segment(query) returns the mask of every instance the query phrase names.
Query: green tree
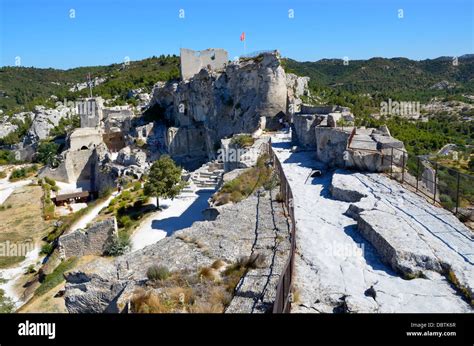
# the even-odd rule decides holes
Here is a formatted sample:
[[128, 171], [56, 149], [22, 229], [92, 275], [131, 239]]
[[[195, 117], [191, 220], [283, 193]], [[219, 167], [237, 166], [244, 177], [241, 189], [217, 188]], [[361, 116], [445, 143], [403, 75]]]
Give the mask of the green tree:
[[470, 158], [468, 165], [470, 171], [473, 172], [474, 172], [474, 158]]
[[48, 164], [53, 167], [57, 167], [58, 161], [56, 157], [57, 153], [58, 153], [59, 145], [53, 142], [44, 141], [39, 144], [37, 151], [37, 155], [36, 160], [44, 164]]
[[181, 168], [175, 164], [169, 156], [165, 155], [153, 163], [147, 180], [144, 186], [144, 193], [148, 196], [157, 198], [157, 207], [159, 210], [159, 198], [175, 198], [185, 186], [185, 182], [181, 181]]

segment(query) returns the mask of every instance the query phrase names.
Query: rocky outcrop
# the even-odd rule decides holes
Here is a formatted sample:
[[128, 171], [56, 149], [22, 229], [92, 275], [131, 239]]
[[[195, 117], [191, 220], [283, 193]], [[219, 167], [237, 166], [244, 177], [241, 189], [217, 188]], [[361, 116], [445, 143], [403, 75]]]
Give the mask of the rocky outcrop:
[[234, 142], [232, 138], [221, 140], [221, 148], [218, 152], [218, 160], [224, 162], [224, 170], [227, 172], [237, 169], [249, 168], [255, 165], [260, 155], [265, 151], [269, 138], [266, 134], [255, 139], [253, 144], [247, 147], [242, 147], [238, 144]]
[[[473, 265], [473, 245], [470, 231], [452, 214], [427, 202], [421, 197], [405, 189], [397, 183], [381, 174], [326, 170], [323, 175], [312, 180], [307, 179], [313, 169], [321, 166], [308, 151], [292, 151], [289, 139], [281, 140], [275, 135], [272, 140], [276, 154], [280, 161], [292, 191], [296, 224], [296, 251], [293, 281], [299, 298], [292, 305], [292, 312], [327, 313], [341, 312], [360, 313], [471, 312]], [[346, 202], [347, 197], [355, 194], [360, 196], [367, 195], [356, 202]], [[334, 195], [329, 193], [334, 182], [340, 191]]]
[[[382, 261], [406, 278], [423, 277], [429, 276], [430, 270], [439, 273], [454, 283], [467, 299], [471, 300], [473, 296], [474, 282], [474, 262], [469, 249], [473, 247], [470, 231], [452, 215], [448, 213], [442, 216], [440, 222], [435, 224], [434, 219], [420, 220], [422, 213], [413, 222], [406, 216], [411, 214], [407, 208], [396, 207], [394, 202], [382, 202], [380, 196], [372, 196], [366, 185], [362, 183], [361, 175], [337, 170], [332, 179], [331, 185], [332, 197], [341, 200], [349, 202], [357, 202], [350, 205], [346, 214], [357, 220], [357, 229], [370, 243], [376, 250]], [[444, 223], [443, 219], [449, 220], [450, 226]], [[401, 196], [397, 198], [412, 198], [411, 196]], [[429, 206], [424, 202], [419, 201], [421, 205]], [[404, 194], [404, 190], [400, 190], [396, 193]], [[363, 198], [350, 198], [352, 196]]]
[[350, 132], [328, 127], [315, 127], [316, 149], [316, 157], [321, 161], [331, 166], [341, 167], [345, 167], [345, 154], [350, 136]]
[[291, 73], [286, 73], [286, 82], [288, 93], [288, 109], [290, 113], [296, 113], [299, 109], [302, 103], [301, 96], [310, 96], [309, 92], [308, 85], [310, 78], [308, 77], [301, 77]]
[[[243, 256], [249, 256], [255, 248], [255, 244], [260, 244], [260, 251], [270, 251], [266, 267], [254, 272], [263, 284], [255, 287], [254, 295], [258, 299], [249, 306], [261, 306], [268, 309], [268, 302], [274, 294], [275, 287], [281, 268], [277, 266], [273, 267], [273, 262], [284, 263], [280, 258], [286, 258], [289, 245], [285, 218], [280, 204], [270, 200], [270, 193], [262, 192], [234, 205], [228, 205], [219, 208], [220, 213], [214, 221], [195, 222], [191, 227], [176, 232], [171, 236], [163, 239], [154, 244], [112, 260], [101, 258], [66, 274], [66, 287], [65, 296], [66, 306], [69, 312], [91, 312], [122, 311], [127, 302], [127, 295], [146, 281], [146, 272], [151, 265], [164, 265], [171, 271], [183, 270], [198, 271], [202, 267], [209, 266], [216, 260], [222, 260], [228, 263], [233, 263]], [[248, 303], [243, 303], [241, 312], [250, 312]], [[278, 259], [272, 262], [273, 248], [278, 252]], [[269, 277], [270, 270], [271, 283], [265, 284]], [[247, 275], [252, 278], [253, 269]], [[264, 301], [258, 300], [260, 296]]]
[[74, 110], [68, 107], [64, 106], [59, 106], [54, 109], [47, 109], [43, 106], [36, 106], [34, 110], [34, 117], [33, 122], [27, 134], [27, 141], [31, 143], [48, 138], [50, 130], [57, 126], [62, 118], [68, 117], [73, 114]]
[[[179, 128], [174, 136], [169, 135], [167, 146], [170, 150], [170, 155], [174, 151], [183, 158], [199, 148], [204, 148], [201, 152], [192, 154], [193, 158], [200, 157], [204, 160], [210, 157], [221, 139], [239, 133], [254, 133], [263, 128], [275, 128], [281, 126], [279, 119], [284, 118], [287, 111], [287, 102], [288, 96], [287, 77], [280, 63], [279, 56], [276, 52], [262, 54], [254, 58], [247, 58], [227, 64], [223, 70], [219, 71], [204, 69], [188, 80], [155, 85], [149, 109], [160, 113], [170, 125]], [[305, 81], [295, 78], [288, 82], [292, 85], [290, 94], [294, 97], [302, 92], [305, 86]], [[192, 132], [195, 128], [197, 133]]]
[[126, 166], [134, 165], [143, 167], [146, 165], [147, 161], [147, 156], [145, 152], [139, 149], [132, 149], [129, 147], [125, 147], [119, 151], [116, 161], [120, 164]]
[[114, 243], [118, 241], [118, 232], [115, 217], [96, 222], [91, 225], [85, 230], [80, 229], [70, 233], [63, 235], [59, 237], [59, 250], [64, 258], [75, 257], [79, 257], [87, 255], [103, 255]]

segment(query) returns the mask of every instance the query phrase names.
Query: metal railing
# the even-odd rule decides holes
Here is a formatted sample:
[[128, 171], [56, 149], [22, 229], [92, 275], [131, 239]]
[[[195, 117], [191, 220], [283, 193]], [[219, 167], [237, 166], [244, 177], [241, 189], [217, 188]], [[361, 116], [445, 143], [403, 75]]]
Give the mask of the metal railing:
[[277, 51], [275, 50], [258, 50], [260, 51], [255, 51], [250, 53], [241, 55], [240, 58], [254, 58], [266, 53], [274, 53]]
[[439, 203], [440, 205], [454, 214], [462, 221], [466, 220], [471, 217], [469, 209], [472, 209], [474, 205], [474, 176], [462, 173], [458, 170], [443, 165], [435, 161], [422, 157], [410, 154], [401, 148], [389, 147], [390, 154], [383, 156], [382, 160], [389, 160], [389, 169], [387, 173], [391, 178], [396, 180], [413, 188], [415, 192], [431, 200], [433, 204]]
[[294, 257], [296, 249], [296, 224], [294, 215], [293, 196], [291, 188], [286, 178], [280, 161], [274, 152], [271, 145], [271, 140], [269, 140], [268, 147], [269, 156], [273, 164], [274, 168], [280, 179], [280, 199], [282, 200], [291, 223], [290, 228], [290, 243], [291, 241], [290, 253], [278, 282], [272, 313], [289, 313], [291, 308], [291, 302], [292, 278], [294, 266]]

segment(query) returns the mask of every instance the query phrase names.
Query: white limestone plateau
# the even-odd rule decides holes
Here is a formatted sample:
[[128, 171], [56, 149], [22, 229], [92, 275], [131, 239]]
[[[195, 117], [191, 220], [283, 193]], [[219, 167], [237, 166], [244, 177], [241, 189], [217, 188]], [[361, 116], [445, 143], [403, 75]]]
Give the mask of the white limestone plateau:
[[[294, 282], [300, 299], [292, 305], [292, 312], [399, 312], [473, 312], [469, 299], [472, 295], [474, 250], [472, 233], [448, 211], [430, 204], [422, 198], [381, 174], [326, 170], [324, 165], [313, 159], [308, 152], [291, 152], [288, 137], [276, 136], [272, 138], [274, 150], [282, 163], [284, 171], [293, 192], [297, 232]], [[316, 178], [310, 178], [312, 170], [317, 168], [323, 169], [323, 176]]]

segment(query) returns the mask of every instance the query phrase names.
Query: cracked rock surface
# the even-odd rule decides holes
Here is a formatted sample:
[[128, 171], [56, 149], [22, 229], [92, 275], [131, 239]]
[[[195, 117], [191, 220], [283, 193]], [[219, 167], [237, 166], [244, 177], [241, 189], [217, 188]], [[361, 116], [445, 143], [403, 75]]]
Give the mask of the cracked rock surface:
[[65, 303], [69, 313], [86, 313], [119, 312], [123, 310], [132, 292], [146, 280], [147, 269], [153, 265], [164, 265], [171, 271], [187, 269], [198, 272], [201, 267], [208, 267], [216, 260], [223, 260], [229, 264], [257, 252], [266, 258], [263, 267], [249, 270], [246, 276], [241, 280], [236, 291], [235, 300], [230, 303], [229, 312], [265, 312], [272, 306], [278, 281], [289, 252], [289, 233], [285, 215], [281, 203], [275, 201], [276, 190], [271, 192], [260, 190], [238, 204], [230, 204], [220, 207], [220, 213], [214, 221], [195, 222], [191, 227], [176, 231], [172, 235], [144, 248], [116, 258], [99, 258], [83, 266], [66, 273]]
[[[297, 229], [294, 283], [297, 291], [296, 301], [292, 305], [292, 312], [462, 312], [473, 312], [466, 295], [472, 294], [474, 251], [472, 233], [448, 211], [429, 204], [424, 199], [405, 189], [396, 182], [380, 174], [374, 174], [324, 170], [323, 166], [312, 158], [312, 152], [291, 153], [287, 137], [279, 135], [272, 139], [274, 150], [280, 160], [293, 192]], [[324, 174], [317, 178], [309, 178], [312, 169], [322, 169]], [[452, 274], [458, 283], [453, 285]]]

